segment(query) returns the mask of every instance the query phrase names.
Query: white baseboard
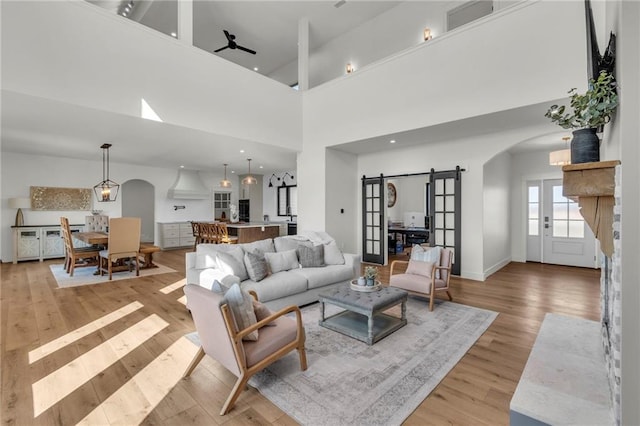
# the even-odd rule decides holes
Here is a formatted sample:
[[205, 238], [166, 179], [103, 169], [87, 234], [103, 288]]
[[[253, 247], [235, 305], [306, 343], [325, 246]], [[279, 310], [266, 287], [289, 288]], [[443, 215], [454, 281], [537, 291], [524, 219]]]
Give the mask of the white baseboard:
[[461, 271], [460, 277], [466, 279], [478, 281], [484, 281], [485, 279], [484, 275], [479, 273], [472, 272], [466, 271]]
[[511, 262], [511, 258], [510, 256], [500, 261], [484, 271], [484, 277], [483, 281], [488, 277], [494, 273], [501, 269], [509, 263]]

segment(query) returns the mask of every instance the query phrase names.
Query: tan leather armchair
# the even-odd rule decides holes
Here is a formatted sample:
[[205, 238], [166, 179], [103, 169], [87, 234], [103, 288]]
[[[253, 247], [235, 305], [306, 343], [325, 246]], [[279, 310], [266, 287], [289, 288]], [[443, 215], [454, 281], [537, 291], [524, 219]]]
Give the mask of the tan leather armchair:
[[[298, 351], [301, 370], [307, 370], [307, 363], [305, 349], [305, 336], [300, 309], [296, 306], [286, 307], [242, 330], [237, 330], [229, 307], [225, 302], [223, 295], [194, 284], [188, 284], [183, 288], [187, 299], [187, 306], [193, 316], [201, 347], [183, 376], [189, 376], [206, 354], [216, 360], [238, 378], [228, 398], [221, 409], [220, 416], [228, 413], [252, 376], [272, 363], [295, 349]], [[244, 341], [243, 337], [259, 329], [259, 337], [257, 341]], [[295, 312], [295, 320], [284, 316], [291, 312]], [[253, 291], [252, 296], [257, 298]]]
[[439, 264], [433, 264], [429, 276], [422, 274], [406, 273], [394, 274], [394, 269], [397, 269], [401, 265], [408, 265], [409, 261], [404, 261], [396, 260], [391, 263], [389, 285], [395, 287], [403, 289], [411, 293], [421, 295], [425, 295], [429, 297], [429, 310], [433, 312], [434, 299], [436, 292], [445, 292], [449, 300], [452, 300], [449, 283], [450, 279], [453, 253], [450, 249], [443, 248], [441, 251]]

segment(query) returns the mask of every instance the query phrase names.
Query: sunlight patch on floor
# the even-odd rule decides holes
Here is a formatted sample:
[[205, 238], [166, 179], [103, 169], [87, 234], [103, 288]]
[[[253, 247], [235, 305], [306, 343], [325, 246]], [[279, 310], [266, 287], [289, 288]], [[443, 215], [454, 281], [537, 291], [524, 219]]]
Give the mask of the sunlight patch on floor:
[[176, 300], [180, 303], [181, 303], [186, 306], [187, 302], [187, 300], [186, 295], [184, 295], [178, 299]]
[[141, 303], [136, 301], [104, 316], [100, 318], [39, 347], [29, 352], [29, 363], [31, 364], [68, 345], [106, 326], [143, 307]]
[[186, 283], [186, 279], [182, 279], [161, 289], [159, 290], [164, 294], [168, 294], [174, 291], [179, 288], [183, 287]]
[[145, 342], [163, 329], [170, 325], [154, 313], [125, 330], [36, 382], [32, 385], [34, 418], [38, 416], [98, 374]]
[[112, 424], [140, 424], [153, 409], [166, 397], [181, 378], [192, 360], [200, 348], [183, 336], [160, 355], [78, 423], [79, 425]]

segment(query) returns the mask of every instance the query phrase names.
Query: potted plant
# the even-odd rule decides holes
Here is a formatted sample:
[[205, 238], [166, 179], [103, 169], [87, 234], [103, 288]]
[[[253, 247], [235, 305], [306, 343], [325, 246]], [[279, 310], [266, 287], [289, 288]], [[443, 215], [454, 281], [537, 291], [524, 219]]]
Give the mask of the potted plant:
[[369, 286], [374, 286], [378, 273], [378, 269], [375, 267], [371, 266], [367, 266], [366, 268], [365, 266], [365, 271], [366, 285]]
[[573, 138], [571, 144], [571, 163], [599, 162], [599, 139], [596, 132], [611, 120], [611, 116], [618, 106], [618, 95], [616, 91], [617, 85], [613, 76], [603, 70], [596, 80], [590, 79], [587, 91], [583, 94], [578, 94], [577, 89], [573, 88], [568, 92], [571, 96], [570, 106], [573, 112], [566, 112], [566, 106], [552, 105], [544, 116], [565, 129], [578, 129], [573, 131]]

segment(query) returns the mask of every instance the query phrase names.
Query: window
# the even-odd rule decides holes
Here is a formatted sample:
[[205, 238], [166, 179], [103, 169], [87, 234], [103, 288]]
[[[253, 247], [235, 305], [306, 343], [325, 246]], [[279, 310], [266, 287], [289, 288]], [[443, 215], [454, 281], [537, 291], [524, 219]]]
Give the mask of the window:
[[538, 236], [540, 227], [540, 210], [539, 187], [537, 186], [529, 186], [528, 191], [528, 236]]
[[584, 238], [584, 221], [580, 213], [578, 204], [562, 195], [562, 186], [554, 186], [553, 187], [553, 237]]
[[229, 218], [230, 216], [231, 192], [214, 192], [214, 218], [218, 219], [223, 218]]
[[278, 187], [277, 198], [278, 216], [297, 216], [297, 186], [293, 185], [294, 186], [283, 186]]

